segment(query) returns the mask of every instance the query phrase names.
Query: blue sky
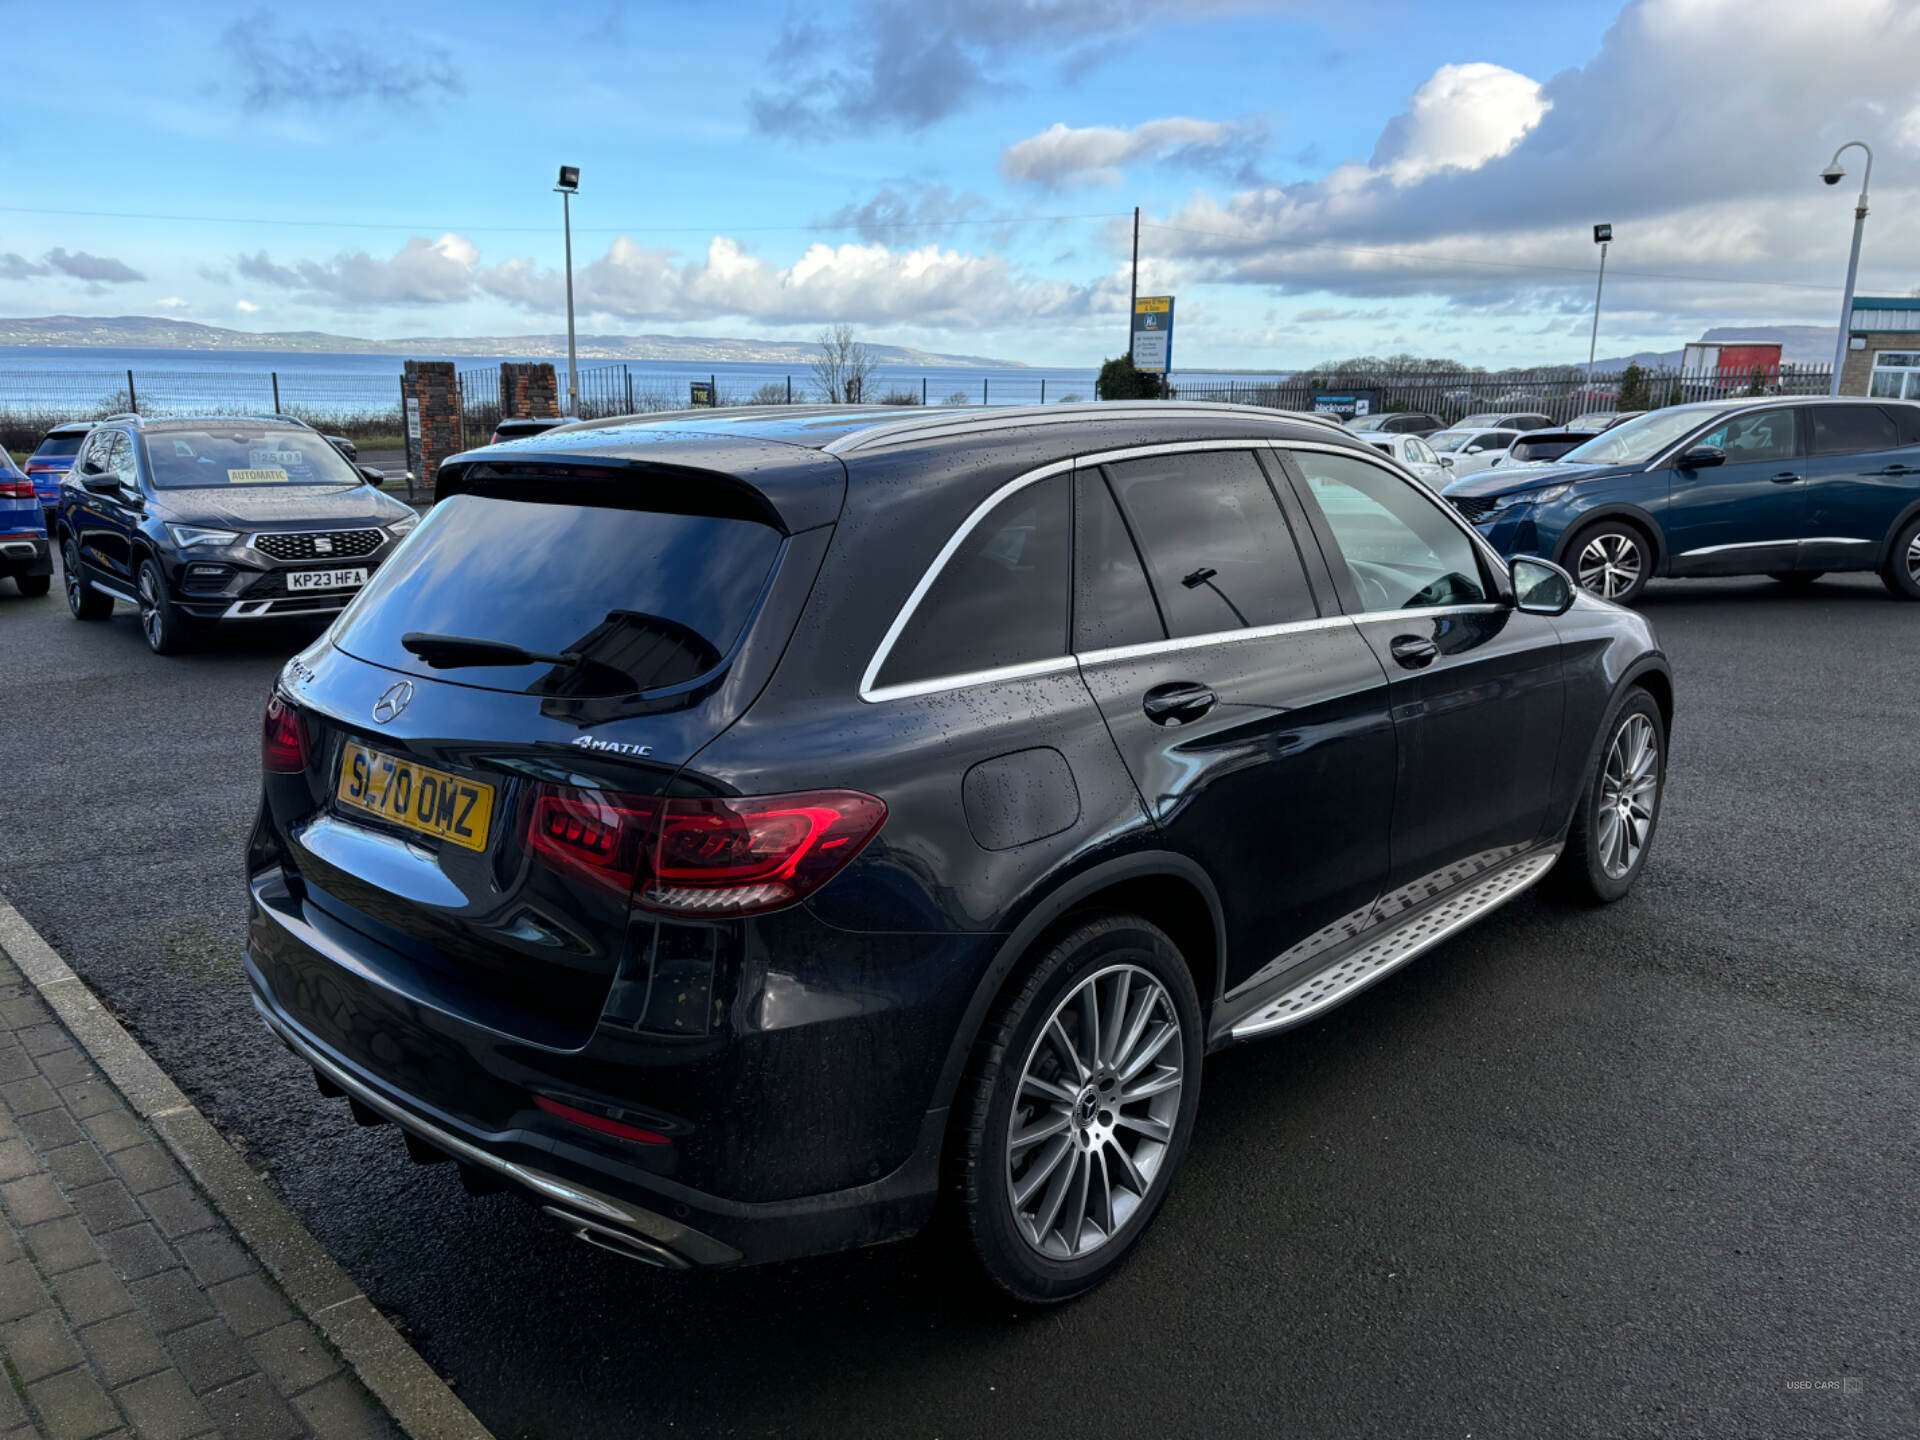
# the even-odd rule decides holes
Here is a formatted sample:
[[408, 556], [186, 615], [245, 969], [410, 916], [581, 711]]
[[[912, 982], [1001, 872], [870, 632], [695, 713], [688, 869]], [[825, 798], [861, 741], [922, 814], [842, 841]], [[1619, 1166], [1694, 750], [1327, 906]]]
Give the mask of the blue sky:
[[583, 330], [807, 337], [838, 319], [876, 340], [1052, 364], [1088, 365], [1124, 345], [1128, 213], [1143, 206], [1143, 290], [1180, 296], [1177, 360], [1192, 367], [1284, 367], [1349, 353], [1411, 350], [1491, 365], [1582, 358], [1591, 314], [1592, 220], [1616, 223], [1602, 352], [1677, 345], [1712, 324], [1832, 323], [1854, 187], [1830, 192], [1812, 179], [1838, 141], [1859, 134], [1879, 151], [1863, 288], [1903, 292], [1920, 283], [1911, 237], [1920, 213], [1920, 7], [1907, 0], [1557, 0], [1553, 3], [1240, 0], [986, 0], [945, 8], [887, 0], [824, 8], [588, 3], [553, 9], [554, 31], [530, 31], [525, 4], [89, 5], [85, 9], [4, 3], [14, 77], [46, 76], [42, 102], [0, 112], [8, 182], [0, 196], [0, 314], [166, 314], [249, 330], [317, 329], [374, 336], [549, 333], [562, 328], [556, 165], [581, 166], [574, 253]]

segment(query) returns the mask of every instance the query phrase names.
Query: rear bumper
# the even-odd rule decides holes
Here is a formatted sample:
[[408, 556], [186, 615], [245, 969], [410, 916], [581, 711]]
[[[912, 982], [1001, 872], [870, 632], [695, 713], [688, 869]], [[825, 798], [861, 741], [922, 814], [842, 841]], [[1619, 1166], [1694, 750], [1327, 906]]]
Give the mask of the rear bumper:
[[[851, 1016], [797, 1028], [719, 1035], [688, 1045], [597, 1037], [580, 1050], [549, 1049], [455, 1013], [401, 975], [367, 944], [303, 905], [271, 874], [254, 879], [245, 970], [256, 1006], [270, 1029], [330, 1086], [406, 1132], [419, 1148], [439, 1152], [518, 1190], [587, 1242], [669, 1269], [759, 1263], [854, 1248], [906, 1236], [925, 1225], [937, 1196], [946, 1110], [899, 1103], [917, 1088], [913, 1067], [876, 1058], [886, 1045]], [[611, 1139], [538, 1112], [536, 1092], [655, 1107], [672, 1142], [657, 1146]], [[877, 1027], [920, 1032], [934, 1016], [895, 1010], [866, 1017]], [[735, 1197], [776, 1188], [782, 1176], [804, 1175], [800, 1194], [767, 1199]], [[867, 1183], [819, 1183], [829, 1172]], [[928, 1091], [940, 1054], [929, 1046]], [[889, 1110], [905, 1124], [881, 1124]]]
[[52, 572], [50, 544], [44, 536], [0, 536], [0, 575], [15, 576], [49, 576]]

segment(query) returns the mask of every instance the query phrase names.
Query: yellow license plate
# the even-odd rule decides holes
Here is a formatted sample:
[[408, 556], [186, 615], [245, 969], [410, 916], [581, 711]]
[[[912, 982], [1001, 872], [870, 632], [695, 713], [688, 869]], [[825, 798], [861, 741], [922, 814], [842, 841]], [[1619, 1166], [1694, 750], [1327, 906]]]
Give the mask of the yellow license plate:
[[436, 769], [387, 756], [354, 742], [346, 743], [336, 793], [339, 802], [398, 825], [476, 851], [485, 850], [495, 795], [492, 785], [470, 781]]

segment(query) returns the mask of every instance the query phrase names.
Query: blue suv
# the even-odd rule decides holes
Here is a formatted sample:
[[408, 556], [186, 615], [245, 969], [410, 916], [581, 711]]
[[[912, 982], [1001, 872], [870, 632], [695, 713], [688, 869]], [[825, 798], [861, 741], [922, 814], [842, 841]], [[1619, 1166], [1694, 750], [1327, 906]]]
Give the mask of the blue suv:
[[1764, 574], [1789, 585], [1807, 585], [1830, 571], [1877, 571], [1894, 596], [1920, 600], [1920, 403], [1794, 397], [1706, 402], [1654, 411], [1606, 431], [1549, 465], [1501, 466], [1455, 482], [1443, 494], [1502, 554], [1539, 556], [1565, 565], [1584, 588], [1609, 600], [1631, 604], [1653, 576], [1684, 578]]
[[0, 577], [12, 576], [23, 596], [44, 596], [50, 588], [51, 562], [44, 522], [32, 481], [21, 472], [4, 449], [0, 449]]

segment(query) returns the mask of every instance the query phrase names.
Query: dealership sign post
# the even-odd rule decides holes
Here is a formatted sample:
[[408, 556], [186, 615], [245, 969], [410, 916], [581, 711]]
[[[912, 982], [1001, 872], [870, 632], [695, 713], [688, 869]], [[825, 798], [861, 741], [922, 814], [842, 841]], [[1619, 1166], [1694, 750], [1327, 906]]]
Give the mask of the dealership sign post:
[[1132, 322], [1132, 351], [1134, 367], [1140, 372], [1164, 375], [1170, 371], [1174, 297], [1136, 297]]

